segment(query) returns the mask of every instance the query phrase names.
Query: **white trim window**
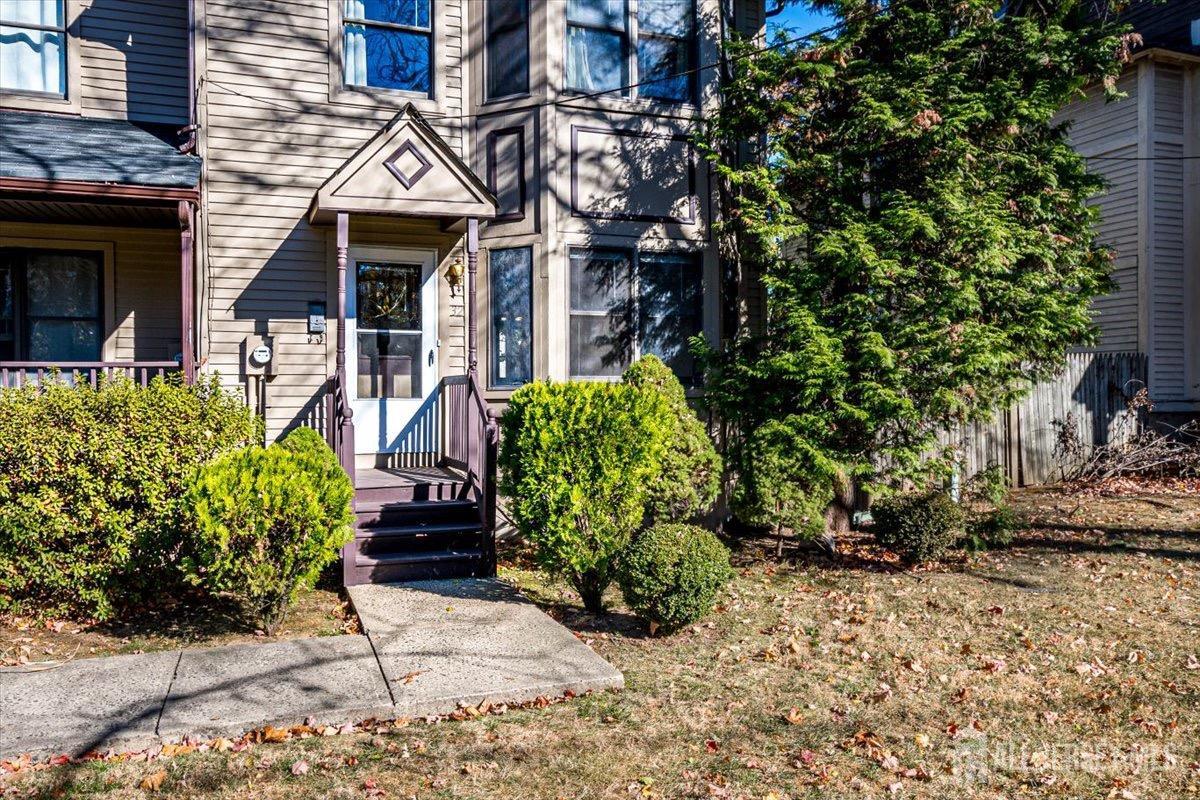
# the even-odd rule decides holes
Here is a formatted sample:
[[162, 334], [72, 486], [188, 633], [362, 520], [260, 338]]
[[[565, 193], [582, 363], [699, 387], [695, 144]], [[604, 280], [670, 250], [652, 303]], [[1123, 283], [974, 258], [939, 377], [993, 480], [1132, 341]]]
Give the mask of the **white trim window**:
[[0, 91], [65, 98], [67, 91], [67, 25], [65, 0], [0, 0]]
[[489, 384], [491, 388], [515, 389], [533, 379], [532, 277], [532, 248], [525, 247], [493, 249], [489, 252], [488, 267], [488, 280], [490, 300], [490, 359]]
[[565, 87], [569, 92], [606, 92], [625, 97], [638, 97], [676, 103], [694, 102], [696, 49], [695, 0], [566, 0]]
[[599, 247], [570, 249], [569, 256], [569, 374], [574, 379], [611, 379], [619, 376], [630, 363], [645, 354], [657, 355], [687, 384], [694, 384], [698, 376], [688, 340], [702, 333], [703, 283], [699, 254]]
[[396, 90], [427, 97], [432, 95], [434, 54], [433, 39], [432, 0], [343, 0], [343, 77], [345, 86]]

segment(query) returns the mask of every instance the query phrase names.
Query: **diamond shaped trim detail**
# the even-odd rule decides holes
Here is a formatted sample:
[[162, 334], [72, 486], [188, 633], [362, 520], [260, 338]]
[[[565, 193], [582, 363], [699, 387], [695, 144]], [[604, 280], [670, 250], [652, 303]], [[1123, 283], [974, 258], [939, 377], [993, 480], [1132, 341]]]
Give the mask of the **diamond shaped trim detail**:
[[[429, 160], [416, 146], [411, 140], [407, 140], [385, 160], [384, 165], [403, 186], [407, 190], [411, 189], [414, 185], [432, 169], [433, 165]], [[412, 155], [421, 165], [412, 175], [406, 175], [397, 164], [401, 158], [408, 154]]]

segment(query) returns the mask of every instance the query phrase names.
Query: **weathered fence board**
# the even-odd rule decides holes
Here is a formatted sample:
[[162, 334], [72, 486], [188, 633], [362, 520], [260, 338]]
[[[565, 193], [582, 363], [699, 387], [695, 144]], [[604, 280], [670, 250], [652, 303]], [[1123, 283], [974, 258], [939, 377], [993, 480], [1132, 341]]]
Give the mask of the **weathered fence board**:
[[1002, 466], [1012, 485], [1023, 486], [1053, 482], [1062, 476], [1054, 453], [1057, 434], [1054, 422], [1073, 419], [1080, 440], [1090, 446], [1102, 445], [1136, 432], [1133, 426], [1120, 426], [1119, 421], [1129, 399], [1146, 384], [1147, 360], [1142, 353], [1074, 353], [1069, 355], [1064, 369], [1056, 378], [1037, 384], [1020, 403], [986, 423], [976, 423], [941, 436], [942, 444], [952, 444], [960, 451], [964, 475], [972, 475], [994, 464]]

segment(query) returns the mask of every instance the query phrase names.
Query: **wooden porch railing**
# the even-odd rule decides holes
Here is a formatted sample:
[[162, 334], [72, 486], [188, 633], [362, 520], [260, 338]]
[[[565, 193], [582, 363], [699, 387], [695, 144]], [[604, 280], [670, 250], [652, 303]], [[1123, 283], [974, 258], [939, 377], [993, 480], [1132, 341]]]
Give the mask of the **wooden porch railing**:
[[336, 371], [329, 379], [326, 397], [327, 408], [326, 423], [327, 442], [338, 458], [340, 464], [350, 477], [353, 484], [355, 475], [355, 440], [353, 416], [345, 383], [340, 372]]
[[477, 378], [471, 374], [444, 377], [439, 388], [443, 419], [443, 446], [442, 461], [446, 466], [461, 470], [466, 474], [472, 497], [479, 509], [482, 534], [481, 548], [484, 555], [484, 574], [494, 574], [495, 564], [496, 465], [499, 428], [495, 413], [485, 401]]
[[182, 372], [180, 364], [175, 361], [115, 361], [73, 362], [10, 361], [0, 362], [0, 388], [14, 388], [30, 384], [40, 387], [55, 375], [62, 381], [71, 384], [82, 379], [94, 388], [98, 386], [101, 376], [109, 379], [118, 375], [124, 375], [144, 387], [155, 377]]

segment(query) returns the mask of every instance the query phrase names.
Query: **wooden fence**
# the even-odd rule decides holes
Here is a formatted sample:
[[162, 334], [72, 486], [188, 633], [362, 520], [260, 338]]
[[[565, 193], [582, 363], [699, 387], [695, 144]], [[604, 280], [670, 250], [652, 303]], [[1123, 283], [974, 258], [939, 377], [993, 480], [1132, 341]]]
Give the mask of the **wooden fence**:
[[956, 445], [961, 451], [964, 476], [970, 476], [994, 463], [1003, 467], [1011, 485], [1026, 486], [1053, 482], [1061, 478], [1060, 466], [1054, 452], [1057, 433], [1055, 421], [1073, 420], [1080, 440], [1088, 447], [1109, 443], [1136, 433], [1136, 426], [1120, 424], [1128, 400], [1147, 383], [1147, 359], [1143, 353], [1075, 353], [1068, 356], [1066, 367], [1056, 378], [1040, 383], [1015, 407], [1003, 412], [989, 423], [978, 423], [944, 435], [941, 443]]

